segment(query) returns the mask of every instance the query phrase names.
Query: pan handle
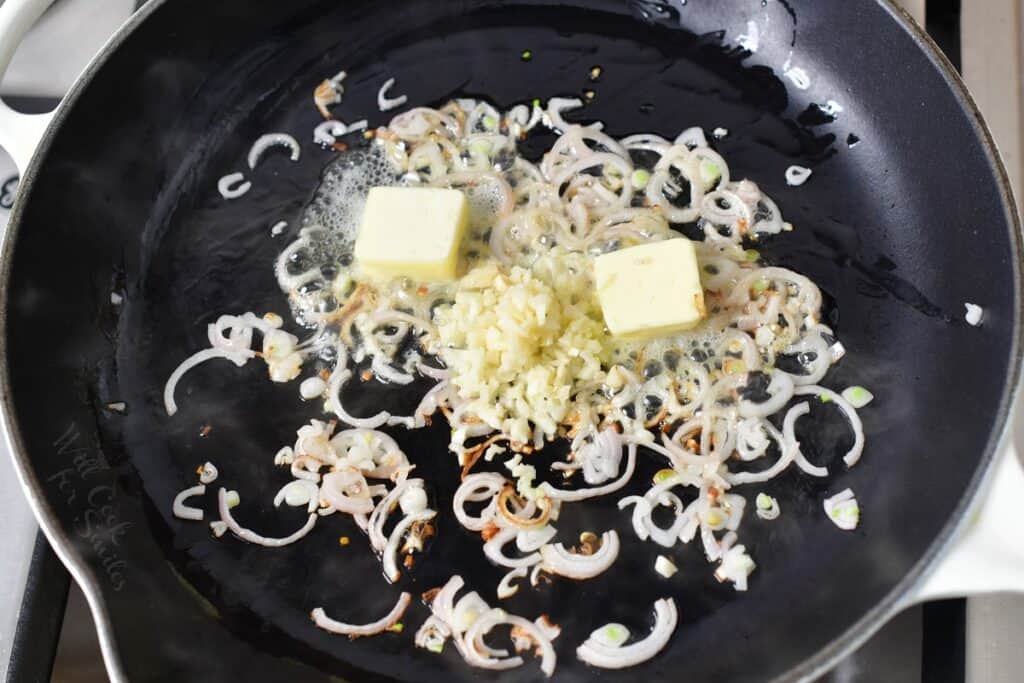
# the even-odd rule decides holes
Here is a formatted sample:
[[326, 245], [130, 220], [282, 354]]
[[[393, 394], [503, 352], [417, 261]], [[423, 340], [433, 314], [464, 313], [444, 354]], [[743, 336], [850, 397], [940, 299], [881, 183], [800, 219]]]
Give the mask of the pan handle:
[[938, 599], [998, 592], [1024, 592], [1024, 535], [1020, 524], [1021, 510], [1024, 505], [1024, 469], [1016, 448], [1011, 443], [997, 456], [974, 507], [968, 514], [956, 537], [936, 562], [934, 568], [907, 598], [907, 605]]
[[[52, 112], [44, 114], [25, 114], [15, 111], [0, 100], [0, 144], [14, 160], [20, 174], [24, 175], [31, 159], [53, 116]], [[0, 7], [0, 77], [5, 73], [19, 45], [27, 32], [52, 3], [54, 0], [6, 0]]]

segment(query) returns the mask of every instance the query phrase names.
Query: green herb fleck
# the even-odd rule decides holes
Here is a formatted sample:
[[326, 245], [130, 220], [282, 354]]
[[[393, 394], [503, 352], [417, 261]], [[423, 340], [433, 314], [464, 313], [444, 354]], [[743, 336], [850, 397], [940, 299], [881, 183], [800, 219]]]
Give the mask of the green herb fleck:
[[844, 390], [842, 393], [843, 398], [856, 408], [862, 408], [872, 401], [874, 397], [870, 391], [861, 386], [853, 386]]
[[632, 185], [637, 189], [642, 189], [646, 187], [650, 179], [650, 172], [644, 169], [638, 169], [633, 172], [631, 179]]
[[706, 160], [702, 160], [699, 167], [701, 177], [705, 184], [705, 185], [709, 187], [715, 184], [721, 178], [722, 172], [718, 164], [714, 162]]
[[653, 477], [653, 482], [656, 484], [660, 484], [665, 482], [676, 475], [675, 471], [671, 469], [666, 468], [658, 471]]
[[762, 278], [756, 281], [752, 284], [750, 289], [752, 294], [756, 297], [758, 297], [764, 293], [769, 288], [770, 284], [769, 280]]
[[723, 371], [728, 375], [741, 374], [747, 372], [747, 367], [745, 363], [742, 359], [735, 359], [731, 358], [724, 361], [723, 366]]

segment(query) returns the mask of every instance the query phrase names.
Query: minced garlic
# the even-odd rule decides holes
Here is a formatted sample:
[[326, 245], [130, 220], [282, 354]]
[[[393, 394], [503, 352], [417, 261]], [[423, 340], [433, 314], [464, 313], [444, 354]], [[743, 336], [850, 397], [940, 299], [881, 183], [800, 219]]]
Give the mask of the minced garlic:
[[519, 442], [528, 443], [533, 439], [532, 424], [550, 441], [569, 411], [578, 387], [603, 378], [602, 363], [608, 356], [603, 320], [593, 284], [592, 263], [585, 255], [556, 248], [541, 257], [529, 268], [500, 266], [492, 262], [473, 269], [458, 283], [453, 304], [438, 309], [437, 322], [441, 349], [439, 354], [451, 372], [451, 381], [468, 404], [465, 411]]

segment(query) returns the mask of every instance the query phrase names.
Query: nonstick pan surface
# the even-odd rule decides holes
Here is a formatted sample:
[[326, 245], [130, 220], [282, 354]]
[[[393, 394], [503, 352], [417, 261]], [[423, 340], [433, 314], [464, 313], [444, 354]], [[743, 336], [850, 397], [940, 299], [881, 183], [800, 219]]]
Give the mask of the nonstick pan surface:
[[[69, 96], [26, 178], [4, 251], [4, 407], [20, 467], [45, 528], [97, 607], [108, 666], [130, 681], [537, 680], [535, 663], [500, 675], [470, 670], [450, 647], [440, 658], [412, 647], [412, 635], [428, 611], [418, 604], [405, 616], [405, 633], [351, 641], [314, 629], [308, 614], [317, 605], [352, 621], [373, 620], [392, 605], [399, 589], [386, 584], [361, 534], [347, 521], [328, 517], [303, 542], [280, 550], [258, 548], [171, 517], [171, 500], [206, 459], [219, 465], [222, 482], [243, 493], [245, 522], [270, 534], [288, 533], [304, 521], [302, 512], [275, 510], [269, 502], [288, 474], [272, 467], [272, 457], [317, 410], [298, 401], [294, 385], [271, 385], [257, 365], [209, 364], [188, 376], [173, 420], [162, 411], [162, 386], [178, 362], [206, 345], [206, 325], [222, 313], [288, 311], [271, 265], [294, 232], [273, 239], [269, 226], [286, 219], [293, 230], [332, 154], [312, 145], [314, 86], [343, 68], [350, 72], [339, 118], [387, 122], [376, 106], [376, 90], [391, 75], [413, 104], [439, 104], [456, 95], [485, 96], [502, 105], [596, 90], [582, 119], [601, 119], [615, 136], [648, 130], [670, 136], [689, 126], [725, 127], [730, 135], [715, 144], [737, 176], [757, 180], [796, 228], [759, 246], [768, 260], [808, 275], [826, 292], [828, 318], [849, 352], [824, 383], [869, 386], [877, 399], [863, 414], [868, 446], [861, 464], [847, 471], [839, 461], [850, 437], [836, 416], [817, 408], [804, 439], [835, 475], [821, 482], [791, 472], [764, 487], [781, 501], [785, 514], [772, 525], [746, 520], [742, 538], [759, 565], [745, 594], [714, 582], [697, 546], [678, 551], [679, 575], [665, 582], [651, 570], [657, 550], [623, 533], [623, 552], [612, 572], [585, 583], [558, 582], [508, 601], [513, 613], [550, 615], [561, 627], [557, 680], [762, 680], [808, 676], [824, 669], [881, 625], [948, 537], [991, 458], [1019, 371], [1020, 243], [1003, 173], [976, 113], [946, 61], [885, 2], [529, 2], [152, 1], [109, 46]], [[652, 662], [627, 671], [595, 673], [575, 660], [574, 648], [595, 627], [613, 620], [645, 633], [654, 598], [674, 596], [681, 621], [669, 647]], [[447, 515], [426, 558], [400, 587], [420, 593], [458, 572], [489, 601], [501, 573], [483, 559], [478, 543]], [[397, 434], [445, 512], [457, 478], [444, 429]], [[299, 164], [274, 155], [250, 175], [254, 188], [239, 201], [223, 201], [216, 180], [242, 167], [252, 141], [267, 131], [287, 131], [306, 143]], [[821, 499], [848, 486], [856, 491], [864, 515], [855, 533], [841, 533], [821, 514]], [[628, 529], [621, 513], [590, 505], [566, 526]], [[353, 397], [355, 411], [415, 404], [416, 395], [377, 390]], [[793, 163], [815, 170], [805, 187], [788, 188], [782, 172]], [[970, 327], [962, 320], [965, 301], [985, 307], [984, 326]], [[659, 465], [647, 458], [636, 476], [637, 488]], [[123, 415], [105, 406], [124, 401]], [[214, 510], [216, 486], [204, 506]]]

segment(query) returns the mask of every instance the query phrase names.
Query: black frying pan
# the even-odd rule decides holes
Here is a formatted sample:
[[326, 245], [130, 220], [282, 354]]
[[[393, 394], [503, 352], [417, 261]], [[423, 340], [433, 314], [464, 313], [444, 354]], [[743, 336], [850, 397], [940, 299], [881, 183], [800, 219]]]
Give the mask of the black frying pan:
[[[683, 552], [679, 576], [668, 584], [651, 573], [652, 548], [627, 539], [616, 570], [584, 584], [557, 583], [536, 596], [518, 596], [510, 609], [531, 615], [545, 610], [560, 624], [558, 680], [790, 680], [820, 673], [885, 622], [950, 535], [992, 456], [1018, 374], [1021, 245], [1005, 179], [976, 111], [943, 57], [888, 2], [739, 0], [674, 2], [570, 1], [333, 2], [326, 0], [153, 0], [108, 47], [69, 95], [26, 176], [3, 251], [4, 411], [20, 469], [46, 530], [97, 607], [108, 666], [116, 677], [134, 681], [535, 680], [534, 664], [500, 676], [469, 670], [450, 648], [441, 658], [411, 648], [412, 632], [427, 612], [418, 605], [406, 616], [407, 633], [351, 642], [313, 629], [308, 611], [319, 604], [354, 621], [373, 618], [396, 597], [355, 528], [332, 517], [302, 543], [276, 552], [210, 536], [205, 525], [178, 522], [170, 514], [172, 496], [194, 480], [193, 467], [209, 458], [248, 502], [246, 520], [271, 534], [293, 530], [302, 514], [274, 512], [268, 501], [286, 477], [271, 467], [272, 453], [315, 413], [297, 402], [295, 387], [268, 384], [257, 366], [209, 365], [186, 379], [182, 412], [168, 420], [159, 397], [167, 376], [184, 357], [205, 345], [205, 325], [222, 312], [287, 310], [270, 265], [286, 241], [268, 235], [272, 222], [297, 219], [330, 155], [307, 143], [299, 165], [273, 156], [252, 175], [254, 190], [230, 204], [217, 196], [216, 179], [240, 167], [250, 143], [265, 131], [288, 131], [307, 141], [318, 118], [310, 97], [317, 82], [344, 67], [350, 74], [340, 116], [384, 123], [374, 104], [378, 86], [392, 74], [414, 103], [438, 103], [460, 94], [484, 95], [502, 104], [582, 92], [592, 65], [605, 68], [586, 116], [604, 120], [614, 135], [650, 130], [670, 136], [691, 124], [732, 131], [717, 145], [735, 173], [759, 181], [798, 229], [764, 243], [767, 258], [811, 276], [827, 294], [829, 317], [850, 353], [826, 379], [829, 385], [865, 384], [879, 397], [864, 416], [869, 445], [862, 463], [848, 472], [838, 464], [848, 438], [841, 425], [817, 419], [814, 457], [838, 473], [829, 484], [790, 473], [767, 486], [787, 512], [775, 525], [745, 523], [744, 539], [759, 563], [746, 595], [713, 582], [696, 546]], [[613, 619], [645, 632], [652, 600], [667, 593], [676, 597], [682, 620], [669, 648], [653, 662], [625, 672], [595, 674], [575, 661], [574, 648], [593, 627]], [[447, 519], [425, 562], [402, 586], [417, 591], [439, 585], [456, 566], [489, 600], [500, 573], [483, 561], [478, 542]], [[397, 434], [444, 502], [456, 483], [443, 432]], [[856, 533], [839, 533], [820, 512], [821, 498], [846, 486], [855, 488], [865, 514]], [[803, 189], [786, 187], [782, 170], [796, 162], [816, 171]], [[962, 322], [966, 300], [985, 306], [985, 325], [976, 329]], [[736, 46], [750, 21], [762, 29], [756, 54]], [[837, 117], [801, 113], [831, 98], [844, 108]], [[784, 70], [804, 68], [810, 87], [797, 88]], [[401, 403], [410, 397], [365, 395], [363, 409], [381, 400]], [[124, 306], [111, 306], [110, 291], [124, 292]], [[595, 511], [589, 521], [612, 524], [612, 516]], [[344, 551], [336, 541], [344, 533], [354, 540]], [[126, 401], [126, 415], [103, 406]]]

